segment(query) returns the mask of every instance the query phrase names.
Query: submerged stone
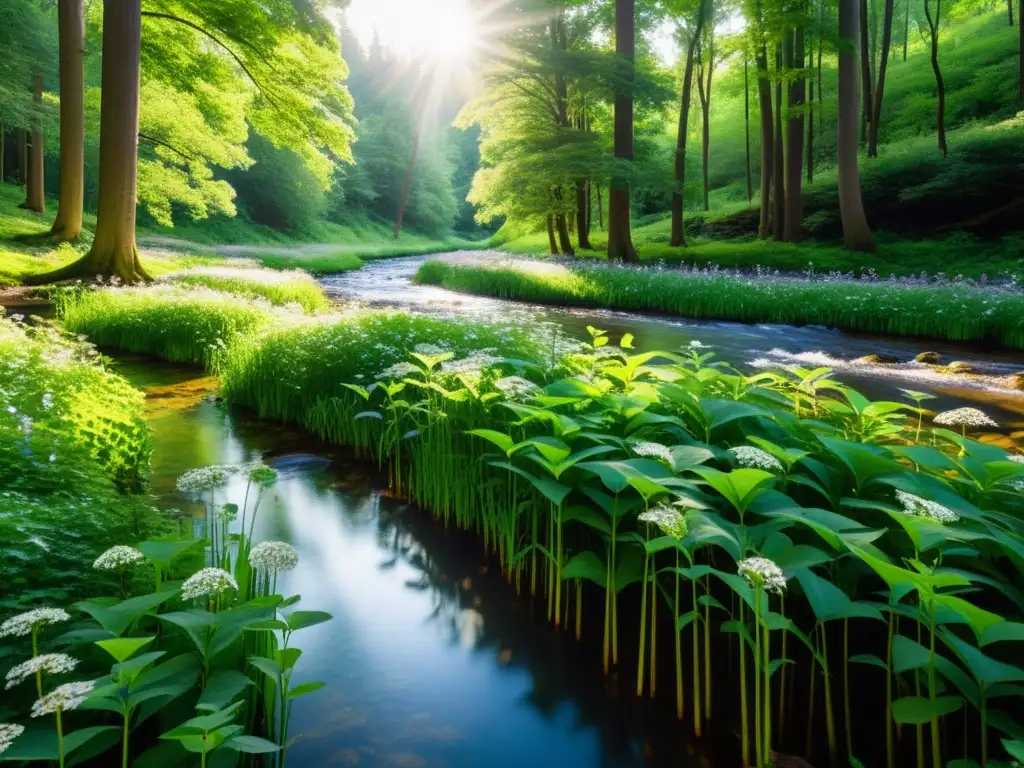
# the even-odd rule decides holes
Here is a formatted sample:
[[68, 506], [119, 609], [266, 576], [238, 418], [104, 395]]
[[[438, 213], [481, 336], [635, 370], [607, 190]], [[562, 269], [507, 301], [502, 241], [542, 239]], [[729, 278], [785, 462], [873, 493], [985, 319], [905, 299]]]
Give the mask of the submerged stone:
[[856, 359], [855, 362], [866, 364], [897, 364], [901, 361], [895, 356], [872, 353]]
[[974, 366], [969, 363], [962, 361], [954, 361], [944, 368], [946, 372], [952, 374], [972, 374], [977, 372]]
[[926, 351], [920, 353], [914, 358], [915, 362], [931, 365], [937, 365], [940, 361], [940, 356], [938, 353], [930, 351]]

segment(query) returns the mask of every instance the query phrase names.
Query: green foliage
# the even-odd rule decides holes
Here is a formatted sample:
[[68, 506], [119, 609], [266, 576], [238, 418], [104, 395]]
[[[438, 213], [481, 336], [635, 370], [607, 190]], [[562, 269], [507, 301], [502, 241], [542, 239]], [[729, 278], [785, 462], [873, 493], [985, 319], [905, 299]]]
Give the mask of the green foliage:
[[753, 322], [823, 325], [857, 331], [958, 340], [986, 340], [1014, 348], [1024, 348], [1024, 299], [1015, 288], [987, 287], [966, 282], [878, 282], [867, 279], [763, 276], [755, 279], [718, 270], [665, 270], [586, 266], [549, 265], [528, 261], [467, 265], [428, 261], [420, 270], [419, 280], [455, 290], [521, 301], [670, 313], [688, 317]]
[[172, 275], [168, 278], [179, 284], [190, 286], [199, 286], [249, 299], [265, 299], [275, 306], [283, 306], [294, 303], [300, 305], [305, 312], [318, 312], [328, 309], [330, 303], [319, 284], [304, 271], [296, 270], [285, 272], [263, 269], [248, 269], [224, 267], [207, 267], [194, 269]]

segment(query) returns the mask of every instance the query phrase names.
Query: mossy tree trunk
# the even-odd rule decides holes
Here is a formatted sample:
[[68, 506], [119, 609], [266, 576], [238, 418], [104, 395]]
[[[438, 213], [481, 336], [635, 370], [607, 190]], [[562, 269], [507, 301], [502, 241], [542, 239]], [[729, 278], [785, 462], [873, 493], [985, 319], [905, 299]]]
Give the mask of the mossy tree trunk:
[[804, 93], [805, 89], [804, 74], [804, 30], [801, 22], [792, 30], [785, 33], [786, 46], [788, 49], [785, 63], [790, 72], [788, 91], [788, 112], [786, 166], [786, 198], [785, 205], [784, 238], [788, 243], [800, 240], [802, 233], [802, 179], [804, 124]]
[[[620, 163], [633, 163], [633, 139], [634, 105], [633, 82], [635, 75], [635, 0], [615, 0], [615, 35], [616, 53], [623, 71], [624, 79], [630, 84], [616, 93], [614, 104], [614, 132], [613, 136], [614, 156]], [[636, 262], [638, 258], [631, 238], [629, 179], [616, 170], [611, 181], [609, 196], [608, 231], [608, 259]]]
[[58, 0], [60, 92], [60, 189], [57, 213], [51, 232], [62, 240], [75, 240], [81, 235], [84, 193], [84, 87], [83, 70], [84, 20], [82, 0]]
[[859, 179], [858, 158], [858, 67], [856, 47], [859, 36], [859, 0], [838, 0], [839, 32], [838, 75], [839, 80], [837, 138], [838, 164], [838, 187], [840, 208], [844, 237], [844, 247], [853, 250], [870, 252], [874, 250], [875, 244], [865, 216]]
[[690, 105], [692, 98], [692, 86], [694, 66], [694, 58], [706, 13], [704, 0], [698, 8], [693, 36], [687, 47], [683, 79], [680, 112], [677, 134], [677, 143], [674, 161], [674, 170], [675, 184], [673, 192], [671, 210], [671, 226], [670, 245], [674, 247], [685, 246], [684, 221], [687, 129], [688, 125]]
[[65, 268], [33, 277], [30, 281], [36, 284], [89, 275], [115, 276], [125, 282], [132, 283], [151, 279], [140, 264], [135, 235], [139, 109], [141, 18], [141, 0], [105, 0], [103, 7], [103, 40], [99, 185], [96, 231], [92, 247], [85, 256]]
[[549, 245], [549, 250], [551, 255], [559, 255], [559, 250], [555, 235], [554, 218], [552, 214], [548, 214], [546, 221], [547, 230]]
[[[41, 213], [45, 212], [44, 171], [44, 149], [42, 131], [39, 118], [35, 117], [27, 152], [26, 198], [21, 207]], [[34, 76], [34, 98], [38, 107], [42, 102], [42, 75], [38, 71]]]

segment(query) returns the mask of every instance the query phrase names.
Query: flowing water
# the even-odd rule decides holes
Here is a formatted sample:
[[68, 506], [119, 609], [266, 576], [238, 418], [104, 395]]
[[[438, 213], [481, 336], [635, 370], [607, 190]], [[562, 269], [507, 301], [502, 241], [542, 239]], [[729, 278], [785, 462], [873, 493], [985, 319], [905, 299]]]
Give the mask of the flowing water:
[[[419, 256], [369, 262], [359, 270], [323, 279], [325, 290], [337, 299], [417, 311], [481, 317], [510, 315], [556, 324], [575, 338], [587, 339], [587, 324], [609, 331], [614, 339], [626, 331], [635, 335], [637, 349], [677, 349], [695, 339], [712, 347], [719, 358], [750, 371], [762, 365], [799, 365], [810, 369], [825, 365], [836, 371], [836, 377], [872, 399], [906, 400], [901, 388], [933, 394], [937, 399], [926, 404], [936, 412], [969, 404], [983, 409], [1010, 432], [1024, 430], [1024, 391], [1011, 387], [1011, 376], [1024, 373], [1024, 352], [987, 348], [979, 343], [957, 343], [841, 332], [819, 326], [759, 325], [685, 319], [671, 316], [588, 309], [555, 308], [466, 295], [431, 286], [418, 285], [411, 279], [426, 257]], [[945, 365], [953, 361], [967, 362], [978, 374], [957, 376], [940, 373], [933, 367], [912, 362], [923, 351], [937, 352]], [[866, 363], [858, 359], [870, 355], [901, 362], [893, 364]]]
[[[600, 674], [600, 600], [587, 603], [582, 644], [568, 632], [554, 633], [530, 603], [505, 584], [472, 536], [443, 529], [418, 509], [392, 497], [372, 468], [292, 428], [260, 421], [217, 400], [216, 381], [195, 369], [121, 356], [119, 369], [145, 391], [154, 444], [153, 485], [168, 507], [188, 508], [188, 500], [175, 496], [174, 479], [190, 467], [261, 460], [279, 470], [280, 480], [263, 504], [257, 523], [257, 540], [289, 540], [300, 553], [300, 565], [277, 585], [286, 594], [301, 593], [303, 608], [331, 611], [336, 620], [297, 634], [296, 644], [303, 649], [296, 680], [324, 680], [326, 688], [295, 703], [289, 763], [294, 766], [378, 766], [393, 768], [552, 766], [565, 767], [667, 765], [683, 768], [732, 767], [739, 762], [728, 702], [718, 704], [708, 739], [698, 745], [688, 741], [689, 727], [675, 725], [670, 667], [664, 666], [658, 699], [637, 699], [630, 691], [630, 648], [623, 647], [623, 680]], [[376, 262], [353, 274], [324, 279], [326, 288], [337, 297], [416, 310], [486, 315], [511, 313], [555, 323], [577, 336], [591, 323], [615, 333], [630, 331], [645, 348], [674, 348], [695, 339], [714, 346], [721, 357], [740, 365], [759, 359], [836, 367], [841, 377], [875, 397], [897, 397], [899, 387], [934, 391], [942, 408], [979, 400], [991, 414], [1019, 429], [1024, 400], [991, 378], [1024, 369], [1023, 357], [962, 346], [853, 336], [818, 328], [751, 326], [609, 312], [558, 310], [469, 297], [410, 283], [421, 258]], [[849, 361], [868, 352], [908, 359], [924, 348], [978, 365], [989, 377], [957, 381], [911, 365], [867, 366]], [[229, 487], [223, 500], [240, 501], [244, 487]], [[658, 647], [671, 647], [667, 632]]]

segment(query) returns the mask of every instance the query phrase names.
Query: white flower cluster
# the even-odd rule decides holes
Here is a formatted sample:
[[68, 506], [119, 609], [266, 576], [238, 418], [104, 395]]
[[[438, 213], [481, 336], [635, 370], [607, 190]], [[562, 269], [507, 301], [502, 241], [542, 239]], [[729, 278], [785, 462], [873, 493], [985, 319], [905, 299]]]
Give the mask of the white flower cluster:
[[202, 569], [187, 579], [182, 586], [180, 595], [184, 601], [206, 596], [213, 596], [229, 590], [238, 590], [237, 581], [224, 569], [210, 567]]
[[413, 351], [418, 354], [428, 356], [436, 356], [448, 353], [450, 351], [443, 347], [432, 343], [419, 343], [414, 346]]
[[905, 513], [913, 516], [929, 518], [936, 522], [943, 523], [957, 523], [960, 519], [960, 515], [946, 507], [934, 501], [930, 501], [910, 493], [900, 490], [896, 490], [897, 499], [903, 507]]
[[781, 594], [786, 587], [786, 580], [781, 569], [771, 560], [763, 557], [750, 557], [738, 562], [738, 573], [748, 581], [754, 587], [763, 587], [766, 591]]
[[685, 518], [679, 510], [666, 504], [661, 503], [639, 515], [638, 519], [643, 522], [655, 525], [665, 534], [679, 540], [686, 536], [688, 528]]
[[1010, 461], [1021, 464], [1024, 464], [1024, 454], [1015, 454], [1013, 455], [1009, 455], [1008, 458]]
[[461, 359], [442, 363], [441, 372], [452, 375], [463, 374], [474, 375], [494, 366], [501, 362], [502, 358], [492, 355], [493, 350], [481, 350]]
[[637, 440], [630, 442], [629, 446], [631, 450], [635, 455], [640, 457], [655, 458], [668, 463], [672, 464], [672, 455], [670, 449], [666, 446], [662, 444], [654, 442]]
[[696, 350], [710, 348], [710, 346], [705, 344], [698, 340], [691, 340], [686, 346], [687, 349]]
[[277, 541], [267, 541], [256, 545], [249, 554], [249, 561], [253, 568], [269, 571], [291, 571], [297, 566], [299, 558], [297, 553], [293, 546], [285, 542]]
[[738, 446], [728, 450], [735, 455], [737, 461], [741, 467], [762, 469], [767, 471], [774, 472], [782, 471], [784, 468], [780, 461], [766, 451], [756, 447], [750, 446]]
[[508, 376], [495, 381], [494, 386], [505, 395], [508, 400], [521, 400], [530, 396], [539, 390], [539, 386], [524, 378], [517, 376]]
[[36, 656], [11, 668], [6, 675], [6, 684], [5, 689], [9, 690], [39, 672], [51, 675], [63, 674], [74, 670], [80, 661], [63, 653], [49, 653]]
[[226, 465], [213, 465], [189, 470], [179, 477], [176, 484], [178, 490], [184, 493], [202, 493], [224, 487], [228, 483], [231, 476], [237, 472], [237, 467]]
[[231, 503], [223, 504], [222, 510], [218, 514], [218, 519], [223, 522], [232, 522], [236, 520], [238, 515], [238, 505]]
[[934, 423], [941, 426], [995, 427], [999, 426], [996, 422], [983, 412], [977, 409], [969, 407], [964, 407], [940, 413], [934, 418]]
[[96, 559], [93, 564], [93, 569], [110, 571], [123, 569], [145, 560], [143, 553], [133, 547], [122, 545], [117, 545], [107, 550]]
[[422, 373], [421, 367], [409, 362], [401, 362], [393, 365], [380, 372], [377, 376], [377, 380], [381, 380], [400, 379], [409, 376]]
[[269, 488], [275, 484], [278, 476], [276, 470], [260, 463], [257, 463], [248, 468], [247, 474], [249, 481], [264, 489]]
[[77, 709], [94, 689], [94, 681], [84, 681], [64, 684], [58, 687], [35, 702], [32, 707], [31, 716], [38, 717], [49, 714], [53, 714], [59, 711], [65, 712]]
[[8, 619], [0, 626], [0, 638], [11, 636], [27, 636], [40, 627], [46, 625], [68, 621], [72, 618], [64, 609], [37, 608]]
[[0, 754], [4, 753], [11, 745], [25, 730], [24, 726], [10, 723], [0, 723]]

